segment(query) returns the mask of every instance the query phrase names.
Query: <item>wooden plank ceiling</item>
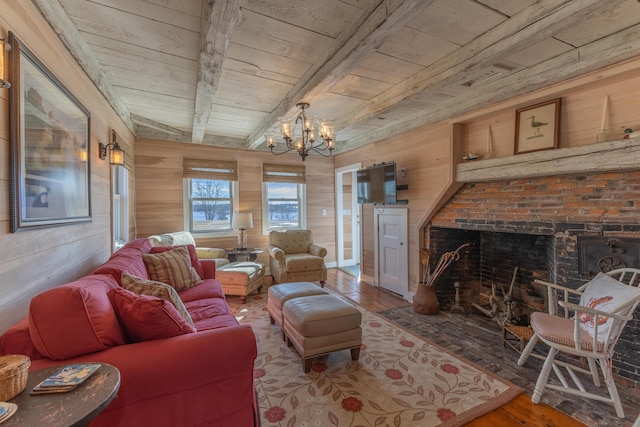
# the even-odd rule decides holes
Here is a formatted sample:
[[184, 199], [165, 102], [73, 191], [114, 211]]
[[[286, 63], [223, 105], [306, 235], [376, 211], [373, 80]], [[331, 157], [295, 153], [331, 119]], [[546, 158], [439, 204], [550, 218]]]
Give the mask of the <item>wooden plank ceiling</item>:
[[265, 150], [263, 132], [276, 129], [279, 116], [295, 114], [295, 104], [302, 101], [312, 104], [308, 114], [336, 122], [337, 152], [344, 151], [549, 85], [640, 55], [640, 0], [162, 0], [33, 0], [107, 99], [138, 137], [143, 137]]

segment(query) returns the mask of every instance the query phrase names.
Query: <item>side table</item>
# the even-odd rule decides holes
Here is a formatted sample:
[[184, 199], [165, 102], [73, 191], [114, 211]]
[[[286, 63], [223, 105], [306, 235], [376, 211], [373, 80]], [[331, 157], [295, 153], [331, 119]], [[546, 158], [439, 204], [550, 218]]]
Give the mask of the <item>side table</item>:
[[263, 252], [261, 249], [257, 248], [238, 249], [232, 248], [226, 248], [225, 253], [228, 257], [231, 262], [236, 262], [239, 257], [246, 257], [248, 261], [253, 262], [257, 259], [257, 256]]
[[117, 394], [120, 384], [120, 373], [117, 368], [109, 364], [101, 363], [102, 366], [83, 383], [73, 390], [65, 393], [56, 393], [36, 395], [30, 395], [30, 391], [40, 382], [61, 368], [63, 365], [39, 369], [29, 372], [26, 389], [9, 401], [18, 405], [17, 412], [10, 418], [2, 423], [2, 427], [15, 426], [58, 426], [63, 427], [74, 426], [85, 426], [109, 404]]

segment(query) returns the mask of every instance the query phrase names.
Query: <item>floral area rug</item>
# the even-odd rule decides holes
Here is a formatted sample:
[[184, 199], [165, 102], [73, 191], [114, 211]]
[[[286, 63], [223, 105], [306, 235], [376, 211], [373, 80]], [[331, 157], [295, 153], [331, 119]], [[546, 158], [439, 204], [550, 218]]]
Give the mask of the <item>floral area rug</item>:
[[301, 359], [294, 347], [288, 347], [283, 340], [279, 326], [270, 324], [266, 304], [267, 294], [250, 296], [244, 305], [236, 297], [228, 300], [239, 322], [251, 324], [257, 339], [258, 352], [254, 373], [261, 417], [262, 427], [279, 426], [456, 426], [461, 425], [506, 403], [522, 392], [520, 388], [469, 362], [462, 359], [353, 303], [362, 312], [363, 343], [359, 361], [352, 361], [348, 350], [336, 352], [315, 359], [309, 374], [304, 373]]

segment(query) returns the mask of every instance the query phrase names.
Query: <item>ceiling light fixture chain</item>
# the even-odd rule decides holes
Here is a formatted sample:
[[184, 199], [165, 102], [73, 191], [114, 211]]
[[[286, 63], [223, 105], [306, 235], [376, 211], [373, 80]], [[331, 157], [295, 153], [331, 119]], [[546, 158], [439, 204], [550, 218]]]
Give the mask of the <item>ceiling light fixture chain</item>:
[[[335, 127], [331, 121], [317, 121], [315, 116], [310, 121], [304, 111], [309, 108], [311, 104], [304, 102], [300, 102], [295, 105], [300, 111], [294, 118], [279, 117], [281, 135], [287, 145], [285, 151], [279, 152], [275, 152], [276, 144], [276, 132], [271, 132], [265, 133], [265, 140], [273, 155], [281, 155], [295, 150], [304, 161], [311, 151], [313, 151], [325, 157], [331, 156], [335, 146]], [[295, 134], [295, 129], [298, 124], [302, 124], [299, 138]], [[321, 139], [315, 139], [317, 135]]]

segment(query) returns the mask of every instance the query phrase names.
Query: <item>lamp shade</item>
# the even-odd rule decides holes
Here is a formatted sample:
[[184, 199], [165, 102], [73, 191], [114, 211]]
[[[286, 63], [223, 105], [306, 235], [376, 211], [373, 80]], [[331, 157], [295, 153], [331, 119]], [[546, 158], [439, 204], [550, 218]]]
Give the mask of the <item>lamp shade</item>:
[[233, 222], [233, 229], [249, 229], [253, 228], [252, 213], [250, 212], [239, 212], [234, 215]]

